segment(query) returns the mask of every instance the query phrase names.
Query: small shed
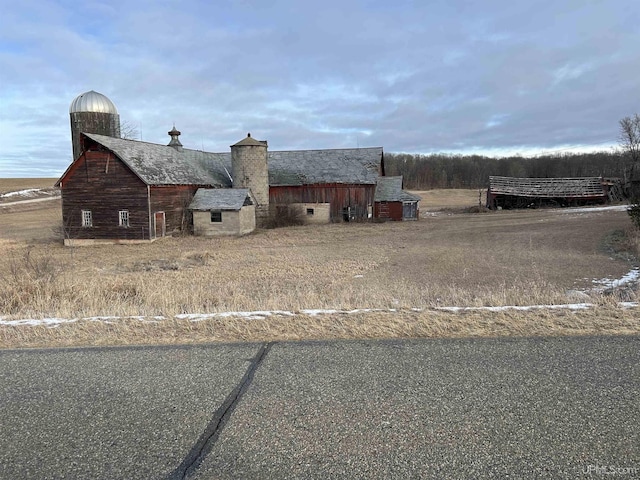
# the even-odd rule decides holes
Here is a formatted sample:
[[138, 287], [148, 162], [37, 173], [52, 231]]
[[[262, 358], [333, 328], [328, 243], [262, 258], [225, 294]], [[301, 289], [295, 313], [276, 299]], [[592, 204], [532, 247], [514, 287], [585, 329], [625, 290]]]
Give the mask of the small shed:
[[419, 202], [422, 198], [403, 189], [403, 177], [399, 176], [385, 177], [377, 178], [374, 200], [374, 218], [386, 219], [398, 221], [411, 220], [417, 220], [419, 217]]
[[211, 237], [225, 235], [243, 235], [254, 231], [256, 226], [255, 206], [256, 202], [249, 189], [242, 188], [236, 189], [206, 189], [202, 188], [197, 190], [188, 208], [193, 214], [194, 235]]
[[489, 176], [489, 187], [487, 191], [487, 207], [491, 209], [502, 208], [521, 208], [547, 206], [569, 206], [605, 203], [608, 197], [602, 178], [598, 177], [556, 178], [526, 178]]

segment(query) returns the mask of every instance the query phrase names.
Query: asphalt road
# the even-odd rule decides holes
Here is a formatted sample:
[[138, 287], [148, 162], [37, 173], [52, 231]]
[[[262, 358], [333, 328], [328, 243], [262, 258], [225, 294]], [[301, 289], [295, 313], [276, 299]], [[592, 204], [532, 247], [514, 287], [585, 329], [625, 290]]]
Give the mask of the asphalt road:
[[0, 351], [0, 479], [215, 479], [318, 478], [640, 478], [640, 336], [615, 337], [323, 342], [156, 347]]

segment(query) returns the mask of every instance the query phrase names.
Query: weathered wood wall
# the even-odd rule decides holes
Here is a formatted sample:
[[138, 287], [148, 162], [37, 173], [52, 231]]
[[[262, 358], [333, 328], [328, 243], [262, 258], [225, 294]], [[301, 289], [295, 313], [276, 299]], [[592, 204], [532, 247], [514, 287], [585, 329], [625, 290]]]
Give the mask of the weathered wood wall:
[[[125, 165], [111, 152], [97, 149], [87, 151], [75, 162], [62, 180], [61, 189], [62, 198], [63, 226], [66, 238], [91, 239], [114, 239], [137, 240], [150, 238], [147, 194], [147, 186]], [[82, 227], [82, 210], [92, 211], [93, 227]], [[129, 227], [119, 227], [119, 210], [129, 210]]]
[[166, 231], [168, 233], [176, 231], [189, 230], [192, 225], [191, 213], [187, 208], [191, 202], [198, 188], [205, 187], [194, 185], [171, 185], [167, 186], [150, 186], [151, 207], [152, 215], [156, 212], [161, 211], [165, 211]]
[[374, 207], [374, 218], [388, 219], [396, 221], [403, 221], [403, 202], [375, 202]]
[[373, 207], [375, 189], [375, 185], [329, 184], [319, 184], [317, 185], [289, 186], [271, 186], [269, 190], [270, 205], [300, 203], [329, 203], [331, 221], [339, 221], [343, 219], [343, 209], [349, 207], [358, 220], [367, 220], [369, 206]]

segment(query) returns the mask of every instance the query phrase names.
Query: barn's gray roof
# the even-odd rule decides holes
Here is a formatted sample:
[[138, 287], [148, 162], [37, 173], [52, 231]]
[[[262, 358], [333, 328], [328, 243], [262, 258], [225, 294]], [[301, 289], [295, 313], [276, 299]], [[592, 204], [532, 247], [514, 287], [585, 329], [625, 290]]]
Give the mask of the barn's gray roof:
[[287, 186], [326, 183], [359, 184], [375, 184], [378, 176], [382, 157], [382, 148], [377, 146], [372, 148], [289, 151], [273, 151], [268, 153], [269, 184], [273, 186]]
[[187, 149], [178, 150], [168, 146], [95, 134], [85, 133], [86, 136], [104, 146], [113, 152], [139, 176], [148, 185], [208, 185], [222, 187], [231, 187], [231, 182], [223, 166], [228, 160], [224, 155]]
[[522, 178], [512, 177], [490, 176], [489, 179], [490, 186], [489, 190], [491, 194], [531, 197], [558, 198], [580, 198], [603, 197], [606, 195], [602, 185], [601, 177], [562, 178]]
[[199, 188], [196, 192], [192, 201], [188, 208], [191, 210], [240, 210], [247, 202], [247, 197], [250, 197], [250, 189], [239, 189], [226, 188], [220, 189], [209, 189]]
[[421, 200], [421, 197], [402, 189], [403, 181], [403, 176], [397, 176], [385, 177], [387, 176], [377, 178], [377, 184], [374, 199], [375, 202], [416, 202]]
[[[230, 187], [231, 153], [211, 153], [184, 148], [180, 151], [169, 146], [86, 133], [83, 134], [112, 151], [146, 183], [152, 185], [170, 185], [181, 184], [210, 185], [218, 187]], [[383, 153], [382, 147], [370, 148], [285, 151], [268, 151], [268, 162], [269, 182], [270, 186], [289, 186], [325, 183], [360, 184], [376, 184]]]

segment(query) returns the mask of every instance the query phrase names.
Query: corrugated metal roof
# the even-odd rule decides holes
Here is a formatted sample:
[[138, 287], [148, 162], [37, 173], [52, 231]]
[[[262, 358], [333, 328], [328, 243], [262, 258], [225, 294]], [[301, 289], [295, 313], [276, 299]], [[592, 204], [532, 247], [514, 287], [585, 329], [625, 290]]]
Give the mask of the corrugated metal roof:
[[397, 176], [385, 177], [387, 176], [377, 178], [377, 182], [374, 199], [375, 202], [407, 202], [420, 201], [421, 197], [402, 189], [403, 181], [403, 176]]
[[[124, 162], [147, 184], [154, 185], [189, 184], [223, 187], [231, 187], [231, 181], [227, 172], [231, 172], [231, 153], [211, 153], [184, 148], [180, 151], [168, 146], [85, 133], [85, 135], [112, 151]], [[328, 183], [359, 184], [375, 184], [378, 177], [383, 151], [382, 147], [371, 148], [285, 151], [268, 152], [269, 185], [274, 186], [289, 186]]]
[[491, 194], [498, 194], [529, 197], [564, 198], [586, 198], [604, 196], [606, 195], [604, 191], [600, 177], [562, 178], [524, 178], [510, 177], [490, 176], [489, 179], [490, 186], [489, 190]]
[[250, 195], [250, 189], [234, 189], [230, 188], [216, 189], [204, 189], [202, 188], [197, 190], [191, 203], [188, 208], [191, 210], [240, 210]]

